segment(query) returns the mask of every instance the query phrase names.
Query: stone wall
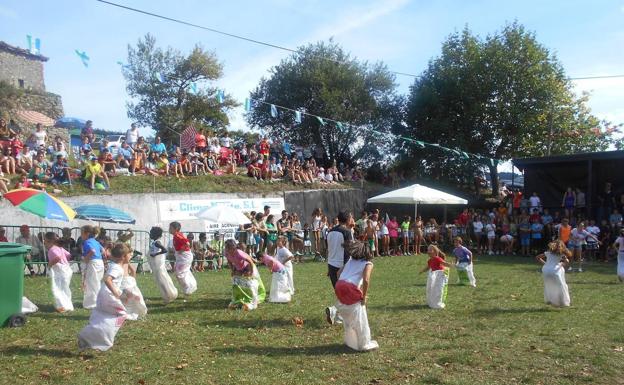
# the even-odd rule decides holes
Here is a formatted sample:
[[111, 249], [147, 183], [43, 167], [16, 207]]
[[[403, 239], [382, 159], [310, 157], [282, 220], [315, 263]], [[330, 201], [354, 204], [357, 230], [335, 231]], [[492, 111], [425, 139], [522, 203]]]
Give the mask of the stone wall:
[[28, 92], [21, 97], [19, 103], [22, 110], [30, 110], [39, 112], [55, 120], [65, 115], [64, 113], [61, 96], [56, 94], [47, 92], [45, 93], [32, 93]]
[[[19, 108], [23, 110], [29, 110], [41, 113], [55, 120], [64, 115], [61, 96], [53, 93], [29, 93], [24, 94], [20, 100], [19, 104]], [[19, 119], [13, 113], [10, 118], [13, 119], [15, 124], [12, 128], [17, 128], [21, 134], [22, 141], [26, 142], [29, 136], [35, 129], [35, 124], [30, 123]], [[60, 136], [68, 149], [70, 148], [70, 139], [69, 130], [65, 128], [46, 127], [49, 141], [48, 145], [51, 145], [56, 136]]]
[[[45, 92], [43, 62], [38, 60], [31, 59], [8, 52], [0, 51], [0, 80], [4, 80], [16, 87], [34, 91]], [[23, 80], [23, 88], [20, 84], [19, 80]]]

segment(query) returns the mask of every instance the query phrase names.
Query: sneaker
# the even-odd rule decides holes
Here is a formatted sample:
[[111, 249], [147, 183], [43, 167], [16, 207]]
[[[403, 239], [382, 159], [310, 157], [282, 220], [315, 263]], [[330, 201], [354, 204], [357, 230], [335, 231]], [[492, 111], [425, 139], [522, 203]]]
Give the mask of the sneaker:
[[580, 268], [579, 267], [578, 272], [583, 272], [583, 270], [584, 269]]
[[568, 271], [567, 269], [568, 272], [572, 272], [572, 267], [568, 267]]
[[333, 325], [335, 323], [336, 315], [336, 311], [335, 307], [331, 306], [333, 307], [327, 307], [325, 308], [326, 320], [330, 325]]

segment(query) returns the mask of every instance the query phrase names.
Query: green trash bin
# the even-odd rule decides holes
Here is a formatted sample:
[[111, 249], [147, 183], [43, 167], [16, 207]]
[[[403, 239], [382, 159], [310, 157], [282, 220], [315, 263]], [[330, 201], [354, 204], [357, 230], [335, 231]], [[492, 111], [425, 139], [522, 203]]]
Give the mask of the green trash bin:
[[22, 305], [24, 274], [25, 258], [32, 247], [14, 243], [0, 243], [0, 326], [8, 326], [12, 327], [21, 326], [27, 321], [22, 311]]

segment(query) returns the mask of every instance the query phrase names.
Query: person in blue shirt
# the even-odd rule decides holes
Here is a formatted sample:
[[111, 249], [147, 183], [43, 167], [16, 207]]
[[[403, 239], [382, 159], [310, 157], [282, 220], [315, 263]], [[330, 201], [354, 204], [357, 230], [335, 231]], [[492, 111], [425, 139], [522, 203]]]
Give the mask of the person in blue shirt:
[[56, 158], [56, 162], [51, 166], [51, 172], [52, 176], [51, 183], [54, 185], [69, 183], [68, 165], [63, 156], [59, 154]]
[[117, 161], [117, 166], [120, 168], [127, 168], [130, 175], [134, 175], [135, 169], [135, 163], [134, 150], [129, 146], [127, 142], [123, 141], [121, 147], [118, 152]]
[[284, 140], [282, 144], [282, 148], [283, 154], [287, 156], [289, 160], [290, 158], [291, 160], [291, 147], [289, 143], [285, 140]]
[[535, 219], [531, 225], [531, 246], [534, 251], [538, 252], [544, 248], [542, 242], [543, 236], [542, 232], [544, 227], [542, 223], [540, 223], [538, 219]]
[[104, 266], [102, 256], [102, 245], [95, 239], [99, 232], [99, 228], [89, 225], [81, 227], [81, 236], [83, 240], [82, 246], [83, 282], [84, 289], [83, 306], [86, 309], [94, 309], [96, 306], [96, 301], [101, 282], [104, 272]]
[[454, 240], [454, 248], [453, 253], [455, 257], [455, 261], [460, 285], [469, 285], [476, 288], [476, 279], [474, 275], [473, 266], [473, 262], [472, 253], [469, 249], [462, 245], [463, 241], [461, 237], [456, 237]]
[[519, 234], [521, 249], [521, 256], [528, 256], [529, 254], [531, 234], [531, 226], [529, 223], [527, 218], [523, 218], [521, 222], [518, 226], [518, 230]]
[[165, 145], [161, 142], [161, 138], [160, 137], [156, 137], [155, 141], [151, 146], [151, 152], [153, 152], [159, 155], [163, 153], [167, 154], [167, 150]]

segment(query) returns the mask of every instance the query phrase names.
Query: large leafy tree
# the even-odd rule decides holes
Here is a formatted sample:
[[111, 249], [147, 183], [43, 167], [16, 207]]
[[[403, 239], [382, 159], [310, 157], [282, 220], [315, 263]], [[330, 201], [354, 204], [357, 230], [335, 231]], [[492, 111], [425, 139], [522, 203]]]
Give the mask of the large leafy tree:
[[590, 112], [586, 105], [587, 95], [576, 96], [562, 66], [554, 54], [536, 40], [535, 35], [516, 22], [506, 26], [499, 32], [482, 39], [474, 35], [467, 29], [453, 34], [443, 43], [441, 55], [430, 61], [429, 66], [411, 87], [407, 108], [406, 126], [399, 127], [398, 134], [479, 155], [483, 158], [471, 157], [429, 146], [423, 148], [416, 143], [401, 141], [404, 151], [399, 158], [404, 165], [417, 166], [425, 173], [437, 178], [455, 181], [469, 179], [487, 169], [490, 173], [493, 193], [498, 192], [497, 160], [508, 160], [514, 157], [536, 156], [600, 150], [606, 149], [610, 142], [610, 135], [595, 133], [600, 123]]
[[[348, 54], [337, 44], [330, 40], [302, 47], [295, 53], [272, 69], [270, 77], [261, 79], [260, 84], [250, 95], [254, 103], [252, 110], [247, 114], [248, 123], [252, 126], [263, 129], [268, 136], [278, 140], [283, 139], [303, 145], [321, 145], [327, 158], [347, 163], [361, 162], [370, 164], [385, 159], [390, 142], [388, 135], [393, 125], [401, 120], [402, 99], [396, 94], [394, 77], [382, 63], [370, 64], [359, 61]], [[282, 106], [338, 121], [342, 124], [326, 120], [324, 125], [316, 118], [304, 115], [300, 124], [296, 122], [294, 112], [278, 109], [278, 116], [272, 117], [270, 104]]]
[[205, 128], [222, 129], [229, 123], [227, 111], [238, 104], [226, 94], [221, 104], [217, 98], [218, 89], [210, 84], [222, 76], [222, 66], [218, 61], [214, 53], [205, 51], [202, 47], [196, 45], [189, 54], [185, 55], [170, 47], [164, 50], [157, 47], [155, 38], [149, 34], [139, 41], [135, 47], [128, 46], [128, 62], [122, 70], [127, 82], [127, 91], [133, 99], [127, 103], [128, 116], [142, 126], [151, 126], [160, 136], [176, 143], [179, 138], [178, 133], [182, 131], [187, 124], [194, 124], [198, 129]]

